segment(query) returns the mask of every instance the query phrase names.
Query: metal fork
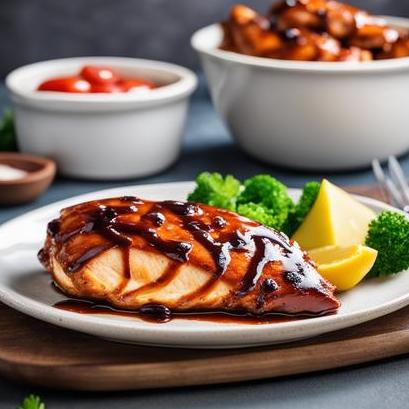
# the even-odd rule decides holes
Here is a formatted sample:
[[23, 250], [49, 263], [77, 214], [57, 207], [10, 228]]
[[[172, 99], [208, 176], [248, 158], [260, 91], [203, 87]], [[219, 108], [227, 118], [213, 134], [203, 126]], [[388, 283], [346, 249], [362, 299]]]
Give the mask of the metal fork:
[[390, 156], [388, 159], [388, 172], [386, 173], [383, 169], [378, 159], [373, 159], [372, 164], [373, 172], [377, 180], [380, 187], [393, 206], [409, 212], [409, 186], [403, 171], [396, 157]]

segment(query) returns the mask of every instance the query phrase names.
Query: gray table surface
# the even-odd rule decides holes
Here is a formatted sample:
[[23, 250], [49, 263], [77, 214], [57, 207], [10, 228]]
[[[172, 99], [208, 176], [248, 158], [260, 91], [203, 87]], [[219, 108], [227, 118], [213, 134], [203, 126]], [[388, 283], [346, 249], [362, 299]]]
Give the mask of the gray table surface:
[[[125, 409], [129, 408], [158, 409], [186, 408], [199, 409], [221, 408], [225, 409], [288, 408], [294, 409], [301, 408], [409, 408], [409, 358], [401, 357], [379, 363], [316, 374], [299, 376], [282, 379], [207, 387], [195, 387], [183, 389], [116, 393], [112, 394], [67, 393], [42, 390], [28, 386], [15, 384], [0, 378], [0, 409], [14, 409], [25, 394], [32, 392], [40, 394], [47, 403], [47, 409], [85, 409], [98, 407]], [[0, 208], [0, 223], [45, 204], [86, 192], [133, 183], [138, 184], [190, 180], [200, 171], [208, 170], [234, 174], [238, 177], [243, 178], [262, 172], [274, 175], [290, 186], [297, 187], [310, 180], [328, 177], [337, 184], [348, 185], [372, 183], [374, 179], [369, 169], [334, 174], [322, 173], [305, 174], [287, 169], [266, 166], [248, 157], [235, 147], [223, 126], [215, 114], [202, 85], [193, 98], [186, 130], [182, 155], [177, 164], [161, 174], [148, 178], [115, 182], [99, 182], [59, 179], [53, 185], [48, 192], [35, 202], [27, 205], [10, 208]], [[4, 89], [0, 88], [0, 108], [7, 104]], [[401, 158], [405, 169], [409, 174], [409, 156]], [[322, 359], [332, 359], [328, 356]]]

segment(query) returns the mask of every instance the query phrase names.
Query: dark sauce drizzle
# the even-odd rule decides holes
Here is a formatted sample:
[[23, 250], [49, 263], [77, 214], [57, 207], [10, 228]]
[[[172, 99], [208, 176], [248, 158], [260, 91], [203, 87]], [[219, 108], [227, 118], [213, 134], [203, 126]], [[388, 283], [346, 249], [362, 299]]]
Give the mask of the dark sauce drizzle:
[[232, 312], [228, 311], [200, 311], [174, 312], [164, 305], [156, 304], [146, 304], [137, 311], [117, 309], [109, 305], [81, 300], [71, 299], [56, 303], [53, 307], [63, 310], [83, 314], [90, 314], [111, 315], [128, 318], [132, 318], [154, 323], [165, 323], [177, 319], [224, 323], [250, 324], [257, 325], [262, 324], [286, 322], [310, 318], [311, 316], [307, 314], [294, 315], [278, 314], [280, 313], [256, 315], [245, 312], [236, 311]]
[[[266, 265], [271, 262], [280, 262], [283, 267], [285, 280], [302, 291], [310, 291], [323, 292], [322, 282], [318, 274], [310, 274], [305, 270], [313, 267], [304, 260], [304, 253], [296, 246], [290, 244], [287, 237], [281, 233], [257, 224], [242, 233], [238, 230], [225, 234], [221, 231], [218, 241], [212, 236], [211, 231], [222, 230], [228, 222], [222, 216], [216, 216], [210, 225], [202, 221], [203, 210], [199, 205], [187, 202], [167, 201], [153, 203], [150, 211], [141, 217], [138, 223], [130, 223], [117, 219], [121, 216], [138, 212], [138, 205], [145, 203], [136, 197], [125, 197], [121, 199], [125, 206], [108, 206], [97, 202], [91, 212], [87, 212], [87, 219], [82, 226], [65, 234], [60, 234], [60, 220], [52, 220], [48, 226], [48, 232], [57, 243], [64, 243], [76, 235], [96, 232], [104, 236], [109, 241], [88, 250], [68, 266], [68, 271], [73, 273], [91, 259], [111, 248], [118, 247], [128, 250], [124, 252], [124, 263], [127, 280], [131, 276], [129, 259], [129, 249], [132, 244], [132, 236], [142, 237], [148, 244], [173, 260], [160, 278], [156, 281], [133, 291], [133, 294], [143, 290], [164, 286], [175, 277], [181, 264], [189, 260], [192, 244], [188, 242], [161, 239], [157, 230], [167, 221], [164, 212], [166, 210], [177, 216], [184, 228], [189, 231], [196, 240], [210, 252], [216, 266], [215, 273], [203, 286], [182, 298], [181, 303], [192, 299], [208, 292], [225, 273], [231, 260], [231, 251], [246, 252], [251, 256], [251, 262], [236, 292], [236, 297], [244, 297], [256, 287]], [[172, 312], [164, 305], [148, 304], [136, 312], [127, 312], [127, 314], [135, 314], [161, 322], [169, 320]], [[265, 301], [265, 297], [278, 290], [278, 284], [269, 277], [261, 285], [256, 307], [261, 309]], [[83, 301], [79, 301], [82, 307], [100, 311], [100, 306], [105, 311], [118, 311], [106, 306], [85, 305]], [[69, 301], [55, 305], [60, 308], [76, 309]], [[45, 254], [40, 250], [39, 259], [45, 264]], [[219, 311], [218, 315], [227, 313]]]

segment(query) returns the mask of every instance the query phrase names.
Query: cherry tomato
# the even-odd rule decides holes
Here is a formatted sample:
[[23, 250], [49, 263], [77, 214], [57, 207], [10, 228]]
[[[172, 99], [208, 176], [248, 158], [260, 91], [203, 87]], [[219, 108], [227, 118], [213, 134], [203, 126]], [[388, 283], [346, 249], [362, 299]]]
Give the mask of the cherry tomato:
[[124, 92], [127, 92], [135, 88], [139, 88], [141, 87], [145, 88], [152, 89], [156, 87], [154, 83], [150, 81], [146, 80], [132, 79], [134, 80], [122, 80], [118, 82], [118, 84]]
[[57, 92], [80, 93], [86, 93], [90, 92], [91, 88], [91, 84], [87, 81], [79, 77], [59, 77], [61, 78], [56, 78], [48, 80], [42, 83], [38, 88], [39, 91], [53, 91]]
[[116, 82], [119, 80], [112, 70], [111, 68], [102, 66], [84, 66], [79, 75], [94, 85], [99, 84], [111, 84]]
[[90, 92], [93, 93], [119, 93], [124, 92], [120, 86], [115, 83], [107, 83], [105, 84], [93, 84], [92, 83]]

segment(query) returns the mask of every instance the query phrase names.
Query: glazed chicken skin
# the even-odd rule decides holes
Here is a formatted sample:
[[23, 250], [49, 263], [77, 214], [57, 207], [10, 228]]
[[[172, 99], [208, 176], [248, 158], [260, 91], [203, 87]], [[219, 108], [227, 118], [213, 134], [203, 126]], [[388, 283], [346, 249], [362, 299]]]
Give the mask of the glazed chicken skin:
[[282, 0], [272, 6], [266, 17], [261, 15], [251, 9], [241, 4], [233, 6], [228, 20], [222, 23], [224, 38], [220, 48], [226, 50], [254, 56], [290, 60], [313, 61], [369, 61], [375, 59], [396, 58], [409, 56], [409, 35], [407, 30], [400, 30], [387, 26], [384, 20], [370, 15], [365, 11], [334, 0]]
[[317, 315], [335, 312], [340, 305], [334, 294], [335, 287], [320, 276], [306, 253], [284, 235], [231, 212], [200, 204], [170, 201], [158, 202], [146, 201], [133, 197], [124, 197], [84, 203], [62, 210], [60, 217], [49, 223], [45, 246], [39, 253], [39, 258], [61, 290], [72, 297], [104, 301], [116, 307], [137, 310], [147, 305], [162, 305], [175, 312], [220, 310], [244, 312], [254, 314], [277, 313]]

